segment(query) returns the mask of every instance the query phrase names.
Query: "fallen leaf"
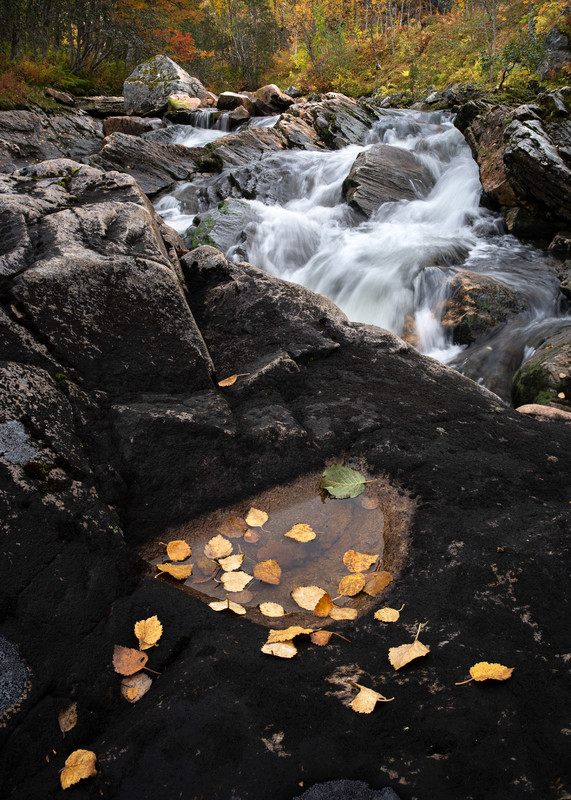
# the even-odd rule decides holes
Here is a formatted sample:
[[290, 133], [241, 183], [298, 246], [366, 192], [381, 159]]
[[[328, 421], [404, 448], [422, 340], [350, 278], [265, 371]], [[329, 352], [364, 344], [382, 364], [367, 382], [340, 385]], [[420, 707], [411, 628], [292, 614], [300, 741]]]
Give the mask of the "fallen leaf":
[[280, 617], [285, 615], [285, 611], [283, 607], [279, 604], [271, 602], [259, 603], [259, 609], [261, 613], [265, 616], [272, 617]]
[[157, 569], [161, 572], [166, 572], [174, 578], [178, 580], [186, 580], [192, 574], [193, 564], [184, 565], [180, 565], [169, 563], [165, 563], [163, 564], [156, 564]]
[[135, 649], [116, 645], [114, 648], [113, 661], [113, 665], [116, 672], [123, 675], [131, 675], [142, 669], [146, 664], [149, 656], [145, 653]]
[[351, 707], [355, 712], [368, 714], [373, 711], [378, 701], [387, 702], [394, 700], [394, 698], [386, 698], [381, 694], [371, 689], [350, 681], [351, 684], [360, 690], [358, 694], [350, 704]]
[[270, 629], [267, 641], [268, 644], [278, 642], [283, 642], [290, 641], [297, 636], [303, 634], [310, 634], [314, 632], [314, 628], [305, 628], [298, 626], [291, 626], [282, 630]]
[[243, 536], [249, 527], [242, 518], [235, 516], [230, 516], [219, 526], [217, 530], [226, 537], [231, 538], [239, 538]]
[[430, 648], [424, 645], [417, 639], [420, 632], [421, 626], [420, 624], [414, 642], [389, 649], [389, 661], [396, 671], [416, 658], [424, 656], [430, 652]]
[[385, 571], [380, 571], [366, 577], [365, 585], [363, 590], [371, 596], [375, 596], [392, 582], [393, 578], [389, 572]]
[[249, 528], [244, 535], [244, 540], [249, 543], [256, 543], [260, 540], [260, 536], [259, 535], [256, 531], [250, 529]]
[[191, 547], [183, 540], [173, 540], [167, 544], [167, 552], [168, 558], [172, 561], [185, 561], [191, 554]]
[[331, 631], [321, 631], [316, 631], [310, 635], [311, 642], [319, 646], [323, 646], [328, 644], [333, 634]]
[[261, 652], [283, 658], [291, 658], [297, 654], [297, 649], [291, 640], [284, 642], [266, 643], [261, 647]]
[[249, 375], [251, 373], [242, 373], [238, 374], [235, 374], [224, 379], [218, 382], [219, 387], [227, 387], [235, 384], [238, 377], [245, 376]]
[[226, 600], [220, 601], [214, 601], [208, 604], [214, 611], [230, 610], [239, 615], [242, 615], [248, 613], [245, 607], [235, 602], [230, 600], [227, 596]]
[[313, 611], [314, 616], [321, 617], [327, 617], [333, 605], [330, 595], [326, 592], [319, 600], [316, 605]]
[[219, 563], [222, 568], [225, 572], [229, 572], [237, 570], [241, 567], [244, 557], [244, 553], [239, 554], [235, 554], [224, 558], [219, 559]]
[[254, 576], [263, 582], [275, 585], [279, 584], [281, 576], [281, 569], [277, 561], [270, 559], [271, 560], [262, 561], [255, 565], [254, 570]]
[[300, 542], [307, 542], [316, 538], [316, 534], [309, 525], [301, 523], [293, 526], [284, 536], [288, 537]]
[[205, 546], [204, 553], [207, 558], [216, 559], [228, 556], [232, 553], [233, 547], [232, 543], [222, 535], [218, 534], [218, 535], [209, 540]]
[[196, 565], [203, 574], [210, 576], [216, 571], [218, 567], [218, 563], [206, 557], [203, 556], [196, 559]]
[[152, 679], [145, 672], [139, 672], [131, 676], [123, 678], [121, 685], [121, 693], [123, 697], [131, 703], [134, 703], [141, 699], [149, 690], [152, 684]]
[[147, 619], [136, 622], [134, 628], [134, 632], [139, 641], [139, 650], [146, 650], [155, 645], [162, 636], [163, 628], [156, 615]]
[[395, 622], [399, 619], [402, 608], [399, 610], [387, 607], [386, 607], [379, 610], [374, 614], [374, 618], [383, 622], [390, 623]]
[[262, 527], [268, 519], [268, 514], [261, 510], [251, 507], [245, 519], [247, 524], [251, 527]]
[[368, 569], [370, 566], [376, 562], [380, 554], [365, 554], [352, 550], [348, 550], [343, 557], [343, 562], [351, 572], [362, 572]]
[[356, 497], [364, 491], [366, 480], [361, 474], [348, 467], [340, 465], [334, 465], [324, 470], [321, 488], [325, 489], [334, 497], [339, 499]]
[[96, 755], [91, 751], [79, 749], [70, 754], [66, 760], [65, 765], [60, 774], [60, 780], [62, 788], [65, 789], [82, 779], [94, 776], [98, 773], [95, 767], [96, 759]]
[[370, 497], [364, 494], [360, 496], [359, 502], [362, 507], [368, 510], [371, 510], [379, 507], [379, 499]]
[[365, 577], [359, 573], [353, 573], [342, 578], [338, 586], [338, 594], [344, 596], [354, 596], [360, 592], [365, 586]]
[[224, 585], [224, 589], [229, 592], [241, 592], [250, 581], [253, 580], [253, 576], [241, 571], [234, 571], [230, 572], [222, 573], [221, 579]]
[[334, 620], [340, 621], [341, 620], [352, 620], [356, 618], [358, 614], [357, 609], [349, 607], [340, 607], [333, 605], [329, 613], [329, 617]]
[[58, 716], [58, 722], [60, 730], [63, 734], [73, 729], [77, 723], [77, 704], [74, 702], [65, 709], [60, 712]]
[[311, 586], [302, 586], [296, 587], [292, 590], [291, 595], [295, 602], [301, 607], [313, 612], [318, 602], [326, 592], [322, 589], [314, 585]]
[[469, 670], [471, 677], [470, 679], [455, 684], [462, 685], [470, 682], [473, 680], [478, 681], [482, 681], [490, 679], [499, 680], [505, 680], [511, 677], [514, 668], [509, 668], [497, 663], [479, 662], [474, 665]]

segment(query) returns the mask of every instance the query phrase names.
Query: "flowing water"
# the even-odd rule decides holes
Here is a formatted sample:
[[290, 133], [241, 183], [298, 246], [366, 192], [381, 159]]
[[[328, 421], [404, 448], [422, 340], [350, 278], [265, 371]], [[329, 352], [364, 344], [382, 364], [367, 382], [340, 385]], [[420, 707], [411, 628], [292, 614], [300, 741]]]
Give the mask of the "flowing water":
[[[166, 221], [183, 235], [197, 214], [214, 208], [229, 195], [242, 197], [231, 209], [234, 222], [223, 244], [228, 258], [245, 259], [276, 276], [296, 282], [331, 298], [353, 321], [372, 323], [412, 339], [420, 351], [451, 365], [509, 400], [511, 376], [547, 335], [571, 322], [550, 261], [542, 252], [504, 233], [502, 217], [480, 206], [481, 189], [478, 168], [461, 133], [454, 127], [451, 116], [443, 112], [388, 111], [374, 124], [363, 146], [352, 145], [337, 151], [291, 151], [271, 153], [248, 167], [226, 172], [182, 184], [155, 205]], [[342, 186], [357, 155], [377, 142], [411, 150], [433, 176], [434, 186], [428, 195], [410, 201], [386, 202], [367, 220], [357, 214], [344, 200]], [[451, 281], [461, 270], [486, 277], [516, 293], [521, 310], [467, 347], [453, 343], [451, 327], [442, 326], [442, 310], [451, 293]], [[199, 129], [191, 129], [184, 144], [202, 145]], [[204, 136], [225, 133], [204, 128]], [[275, 117], [255, 123], [273, 125]]]

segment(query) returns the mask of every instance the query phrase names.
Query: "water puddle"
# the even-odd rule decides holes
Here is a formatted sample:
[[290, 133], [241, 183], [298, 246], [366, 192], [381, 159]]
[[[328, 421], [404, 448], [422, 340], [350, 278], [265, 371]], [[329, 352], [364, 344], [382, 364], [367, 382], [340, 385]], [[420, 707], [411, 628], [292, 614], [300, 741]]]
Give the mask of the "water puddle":
[[[383, 479], [368, 484], [364, 493], [353, 499], [335, 499], [319, 488], [322, 474], [314, 473], [180, 525], [163, 530], [158, 540], [147, 544], [141, 554], [150, 564], [192, 566], [192, 574], [185, 580], [177, 580], [164, 573], [159, 577], [206, 602], [228, 599], [245, 607], [250, 618], [260, 624], [281, 627], [318, 621], [311, 611], [302, 609], [290, 594], [297, 587], [316, 586], [328, 593], [340, 609], [355, 609], [348, 614], [359, 613], [373, 603], [377, 604], [387, 590], [381, 590], [373, 596], [362, 590], [353, 596], [340, 595], [339, 582], [353, 573], [344, 562], [344, 555], [350, 550], [371, 556], [371, 564], [360, 568], [370, 591], [380, 572], [396, 581], [404, 560], [414, 506], [410, 498]], [[183, 561], [170, 562], [165, 545], [174, 540], [184, 540], [192, 549], [191, 555]], [[253, 577], [239, 591], [228, 591], [228, 580], [223, 569]], [[287, 615], [282, 617], [266, 617], [259, 611], [259, 604], [278, 603]], [[297, 533], [302, 525], [309, 526], [315, 537], [307, 541], [300, 541], [285, 535], [293, 529]], [[245, 523], [251, 508], [265, 512], [267, 519], [261, 527]], [[267, 562], [275, 580], [277, 563], [278, 584], [254, 576], [263, 568], [255, 566]], [[222, 547], [220, 559], [213, 558], [209, 544], [214, 537]], [[331, 618], [319, 619], [320, 627], [331, 622]], [[234, 563], [223, 560], [234, 555], [240, 556]]]

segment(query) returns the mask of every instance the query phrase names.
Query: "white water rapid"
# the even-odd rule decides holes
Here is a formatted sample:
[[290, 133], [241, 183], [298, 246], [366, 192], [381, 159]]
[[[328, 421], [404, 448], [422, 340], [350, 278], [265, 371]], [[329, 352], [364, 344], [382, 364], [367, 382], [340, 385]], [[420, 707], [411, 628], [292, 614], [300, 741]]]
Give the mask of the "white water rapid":
[[[244, 215], [235, 225], [235, 240], [223, 242], [228, 258], [245, 259], [279, 277], [296, 282], [331, 298], [352, 320], [376, 324], [412, 340], [422, 352], [450, 364], [508, 399], [511, 375], [547, 334], [571, 322], [548, 259], [539, 251], [504, 233], [501, 217], [479, 206], [481, 191], [478, 168], [463, 137], [445, 112], [388, 111], [374, 124], [363, 146], [352, 145], [337, 151], [290, 151], [273, 153], [248, 167], [182, 184], [156, 204], [157, 211], [182, 234], [191, 225], [195, 214], [207, 211], [230, 194], [240, 197], [241, 173], [247, 172], [250, 199], [236, 201], [230, 213]], [[411, 151], [427, 167], [436, 182], [427, 197], [385, 203], [366, 221], [344, 201], [342, 186], [357, 155], [378, 141]], [[470, 347], [453, 344], [451, 330], [441, 325], [442, 309], [451, 292], [450, 282], [460, 270], [484, 276], [516, 292], [522, 310], [491, 330]]]

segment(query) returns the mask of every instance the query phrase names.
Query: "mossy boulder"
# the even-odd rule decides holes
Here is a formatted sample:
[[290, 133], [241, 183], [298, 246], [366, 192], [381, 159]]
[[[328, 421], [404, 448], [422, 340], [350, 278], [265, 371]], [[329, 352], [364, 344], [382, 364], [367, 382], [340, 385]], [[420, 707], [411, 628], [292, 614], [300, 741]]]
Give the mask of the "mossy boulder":
[[516, 408], [522, 405], [529, 404], [552, 405], [567, 411], [571, 410], [571, 325], [545, 339], [532, 356], [524, 362], [513, 378], [512, 387], [512, 403]]
[[167, 110], [169, 96], [182, 93], [200, 99], [202, 105], [211, 105], [213, 95], [207, 91], [199, 79], [191, 76], [171, 59], [163, 55], [159, 55], [137, 66], [124, 83], [123, 89], [125, 110], [126, 114], [147, 114], [151, 112], [163, 112]]

